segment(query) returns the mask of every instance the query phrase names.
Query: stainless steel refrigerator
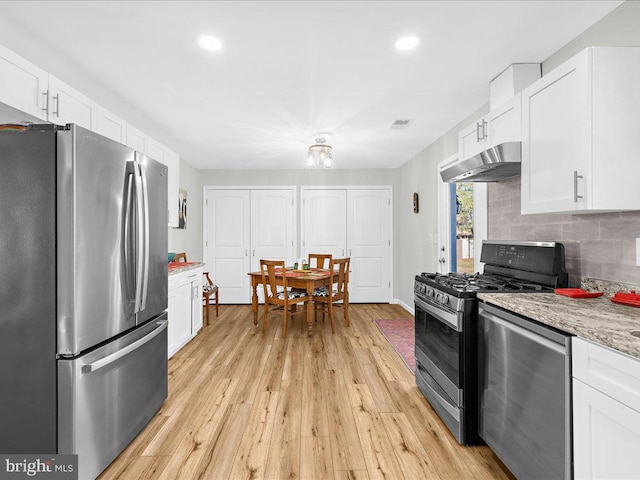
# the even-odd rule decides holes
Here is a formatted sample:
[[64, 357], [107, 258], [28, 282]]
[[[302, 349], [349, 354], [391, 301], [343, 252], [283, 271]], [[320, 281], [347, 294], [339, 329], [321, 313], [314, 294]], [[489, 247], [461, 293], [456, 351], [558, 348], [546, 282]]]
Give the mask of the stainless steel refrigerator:
[[77, 126], [32, 125], [27, 131], [0, 131], [0, 453], [78, 454], [79, 479], [96, 477], [146, 425], [167, 397], [167, 167], [123, 145]]

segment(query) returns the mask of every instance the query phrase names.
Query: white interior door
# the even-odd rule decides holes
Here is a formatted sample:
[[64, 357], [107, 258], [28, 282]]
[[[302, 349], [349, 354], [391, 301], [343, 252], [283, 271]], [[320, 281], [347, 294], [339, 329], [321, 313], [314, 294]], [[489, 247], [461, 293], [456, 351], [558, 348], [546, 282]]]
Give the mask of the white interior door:
[[[285, 260], [285, 265], [293, 265], [296, 259], [295, 242], [294, 238], [296, 229], [294, 194], [292, 189], [283, 190], [251, 190], [251, 271], [258, 271], [260, 267], [260, 259]], [[259, 303], [263, 302], [264, 295], [262, 287], [258, 287]]]
[[389, 189], [350, 189], [347, 193], [347, 216], [346, 221], [348, 254], [351, 258], [351, 271], [349, 279], [349, 301], [356, 303], [373, 302], [386, 303], [392, 300], [391, 282], [392, 278], [391, 263], [392, 250], [391, 243], [392, 234], [391, 217], [391, 193]]
[[303, 229], [302, 240], [303, 244], [302, 255], [307, 258], [308, 253], [326, 253], [331, 254], [335, 257], [344, 257], [346, 253], [346, 201], [347, 191], [343, 189], [329, 189], [325, 190], [315, 189], [303, 190], [303, 202], [302, 217]]
[[288, 189], [284, 190], [251, 190], [251, 270], [259, 270], [259, 259], [284, 260], [288, 266], [295, 262], [295, 246], [294, 242], [295, 230], [294, 212], [295, 208], [293, 190]]
[[219, 287], [220, 303], [233, 304], [250, 303], [250, 282], [248, 274], [250, 270], [250, 190], [207, 190], [207, 230], [205, 252], [205, 261], [214, 281]]

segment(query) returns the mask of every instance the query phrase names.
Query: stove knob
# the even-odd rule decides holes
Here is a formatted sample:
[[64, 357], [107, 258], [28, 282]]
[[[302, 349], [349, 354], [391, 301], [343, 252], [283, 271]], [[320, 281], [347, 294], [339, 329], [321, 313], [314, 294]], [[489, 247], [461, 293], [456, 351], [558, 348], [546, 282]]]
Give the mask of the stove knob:
[[449, 303], [449, 298], [448, 296], [443, 294], [441, 297], [440, 302], [441, 304], [445, 305]]
[[436, 301], [439, 303], [441, 302], [442, 295], [441, 293], [437, 293], [435, 296]]
[[429, 289], [427, 292], [427, 295], [430, 297], [434, 297], [435, 292], [434, 291], [433, 289]]

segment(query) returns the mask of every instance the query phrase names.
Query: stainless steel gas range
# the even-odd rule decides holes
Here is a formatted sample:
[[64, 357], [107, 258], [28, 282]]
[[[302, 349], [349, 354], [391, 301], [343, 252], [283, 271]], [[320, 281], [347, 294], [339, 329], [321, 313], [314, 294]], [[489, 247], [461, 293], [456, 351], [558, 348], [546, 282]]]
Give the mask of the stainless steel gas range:
[[417, 385], [460, 444], [470, 445], [481, 443], [478, 433], [478, 409], [477, 292], [547, 292], [559, 287], [566, 287], [568, 279], [565, 269], [564, 247], [561, 243], [545, 242], [483, 241], [481, 260], [484, 264], [484, 272], [471, 275], [455, 273], [444, 274], [424, 273], [416, 276], [414, 285], [416, 378]]

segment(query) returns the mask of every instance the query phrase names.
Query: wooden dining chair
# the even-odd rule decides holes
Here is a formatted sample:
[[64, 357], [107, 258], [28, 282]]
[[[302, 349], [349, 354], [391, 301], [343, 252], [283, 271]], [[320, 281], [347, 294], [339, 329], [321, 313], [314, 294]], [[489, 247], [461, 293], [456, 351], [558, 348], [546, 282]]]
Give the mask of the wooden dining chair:
[[180, 252], [182, 253], [176, 253], [173, 258], [172, 261], [173, 262], [187, 262], [186, 253], [184, 252]]
[[348, 288], [349, 276], [350, 258], [335, 259], [331, 258], [329, 262], [329, 270], [338, 272], [338, 279], [326, 287], [318, 287], [313, 293], [314, 308], [318, 310], [322, 310], [324, 320], [324, 312], [327, 311], [331, 323], [332, 333], [335, 333], [333, 318], [333, 305], [344, 307], [344, 317], [348, 328], [350, 324], [348, 313]]
[[316, 262], [315, 268], [323, 269], [328, 268], [328, 264], [332, 257], [332, 254], [316, 254], [308, 253], [308, 263], [312, 269], [313, 268], [312, 261], [314, 258]]
[[[260, 263], [262, 282], [264, 289], [264, 307], [263, 332], [265, 332], [266, 328], [270, 305], [274, 305], [278, 309], [283, 309], [283, 323], [282, 338], [286, 337], [287, 327], [289, 316], [300, 314], [306, 314], [306, 309], [297, 310], [297, 304], [303, 303], [308, 301], [310, 297], [306, 291], [298, 290], [292, 290], [288, 288], [286, 275], [284, 275], [285, 269], [285, 262], [277, 260], [262, 260], [261, 258]], [[278, 289], [276, 273], [282, 272], [282, 288]]]
[[205, 303], [205, 309], [207, 320], [207, 325], [210, 325], [209, 312], [210, 301], [213, 300], [215, 301], [216, 311], [216, 318], [219, 314], [219, 291], [218, 286], [214, 284], [209, 275], [209, 272], [203, 272], [204, 277], [203, 282], [203, 286], [202, 290], [203, 294], [203, 300]]

